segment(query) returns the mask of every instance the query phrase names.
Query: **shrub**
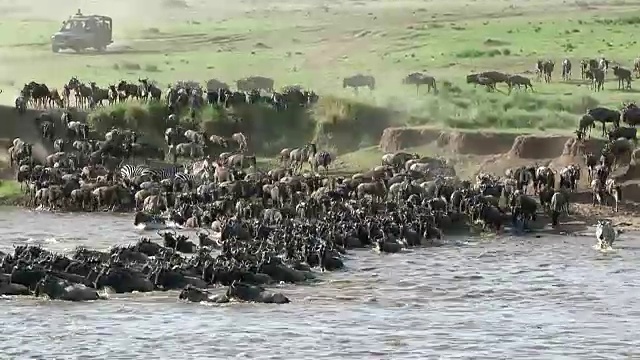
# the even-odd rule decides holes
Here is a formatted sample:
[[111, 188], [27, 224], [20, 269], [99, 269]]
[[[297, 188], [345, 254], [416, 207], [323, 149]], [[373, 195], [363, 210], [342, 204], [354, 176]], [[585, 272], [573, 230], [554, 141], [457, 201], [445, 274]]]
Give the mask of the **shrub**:
[[[314, 140], [324, 148], [334, 148], [340, 152], [356, 150], [362, 145], [375, 143], [384, 129], [391, 126], [414, 125], [440, 125], [449, 127], [471, 129], [502, 128], [535, 128], [554, 129], [574, 127], [579, 116], [600, 103], [589, 95], [548, 95], [515, 90], [510, 96], [500, 92], [488, 92], [482, 87], [444, 85], [444, 80], [439, 93], [426, 95], [413, 102], [400, 94], [380, 98], [384, 106], [377, 106], [363, 103], [358, 100], [323, 95], [315, 105], [278, 111], [269, 106], [261, 104], [240, 106], [230, 109], [206, 106], [192, 119], [189, 114], [180, 114], [179, 121], [183, 127], [228, 137], [235, 132], [242, 131], [248, 136], [252, 148], [264, 155], [276, 154], [284, 147], [300, 146]], [[93, 132], [101, 137], [113, 127], [126, 127], [134, 129], [154, 143], [162, 143], [167, 117], [167, 107], [162, 103], [148, 103], [130, 102], [97, 109], [88, 115], [88, 121]]]
[[486, 56], [486, 52], [481, 50], [473, 49], [467, 49], [462, 51], [455, 54], [455, 57], [460, 58], [478, 58]]
[[144, 71], [147, 72], [158, 72], [160, 71], [157, 65], [153, 64], [146, 64], [144, 68]]

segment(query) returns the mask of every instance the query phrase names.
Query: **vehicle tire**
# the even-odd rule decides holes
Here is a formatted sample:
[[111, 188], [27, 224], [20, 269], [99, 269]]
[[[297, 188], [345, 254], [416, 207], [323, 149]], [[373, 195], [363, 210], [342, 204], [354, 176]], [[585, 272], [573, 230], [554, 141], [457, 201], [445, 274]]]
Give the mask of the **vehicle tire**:
[[52, 52], [57, 53], [61, 50], [60, 49], [57, 45], [53, 44], [52, 43], [51, 50], [52, 48]]

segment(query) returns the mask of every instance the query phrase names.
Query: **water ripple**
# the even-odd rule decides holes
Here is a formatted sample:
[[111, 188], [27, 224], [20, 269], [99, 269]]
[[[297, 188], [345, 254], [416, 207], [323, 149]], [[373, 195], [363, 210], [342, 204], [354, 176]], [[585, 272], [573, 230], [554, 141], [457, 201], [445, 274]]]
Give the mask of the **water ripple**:
[[[446, 246], [386, 256], [363, 250], [350, 253], [347, 271], [322, 275], [326, 281], [306, 287], [280, 286], [294, 302], [285, 306], [248, 304], [204, 305], [178, 303], [176, 292], [145, 294], [114, 295], [107, 301], [81, 304], [31, 299], [0, 299], [0, 353], [9, 358], [51, 359], [56, 358], [134, 359], [141, 358], [230, 358], [283, 359], [313, 357], [319, 359], [420, 359], [581, 358], [598, 359], [639, 357], [640, 339], [633, 335], [640, 326], [640, 273], [636, 260], [640, 251], [640, 239], [625, 233], [625, 240], [611, 253], [593, 251], [591, 237], [500, 238], [488, 242], [462, 238], [456, 240], [459, 246]], [[32, 243], [57, 251], [69, 251], [80, 245], [100, 249], [136, 241], [143, 234], [131, 226], [130, 217], [107, 214], [54, 214], [8, 209], [0, 212], [0, 250], [11, 251], [13, 245]]]

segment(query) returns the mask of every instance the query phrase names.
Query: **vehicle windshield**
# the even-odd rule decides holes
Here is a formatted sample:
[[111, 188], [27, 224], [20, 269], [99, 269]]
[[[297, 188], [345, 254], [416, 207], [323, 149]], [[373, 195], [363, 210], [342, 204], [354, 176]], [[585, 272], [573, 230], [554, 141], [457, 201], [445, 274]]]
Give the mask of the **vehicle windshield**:
[[65, 32], [74, 32], [85, 29], [86, 27], [85, 21], [70, 20], [65, 22], [65, 23], [60, 30], [60, 31]]
[[62, 32], [77, 32], [81, 31], [90, 32], [94, 32], [104, 27], [107, 28], [109, 27], [103, 22], [92, 18], [85, 20], [69, 20], [65, 22], [60, 30]]

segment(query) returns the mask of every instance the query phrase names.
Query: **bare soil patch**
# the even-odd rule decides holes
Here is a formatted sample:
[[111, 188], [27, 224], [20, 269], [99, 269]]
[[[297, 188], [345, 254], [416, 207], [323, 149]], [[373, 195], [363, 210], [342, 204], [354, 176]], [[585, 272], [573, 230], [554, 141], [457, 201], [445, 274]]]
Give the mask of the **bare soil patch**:
[[474, 132], [451, 130], [443, 130], [425, 127], [396, 127], [385, 129], [380, 140], [379, 147], [386, 152], [392, 152], [407, 148], [416, 147], [430, 144], [435, 142], [438, 147], [460, 154], [476, 155], [485, 156], [483, 155], [503, 154], [510, 150], [517, 135], [508, 133], [488, 132]]
[[[622, 183], [623, 204], [617, 214], [608, 207], [592, 206], [592, 196], [586, 174], [584, 155], [588, 153], [599, 154], [606, 141], [601, 139], [590, 139], [580, 142], [573, 137], [565, 135], [529, 134], [520, 134], [483, 131], [476, 132], [468, 131], [448, 130], [420, 127], [402, 127], [400, 128], [388, 128], [383, 132], [379, 145], [380, 149], [385, 152], [391, 152], [425, 146], [432, 148], [443, 158], [458, 160], [453, 162], [458, 173], [475, 174], [482, 172], [504, 174], [507, 169], [519, 166], [535, 164], [549, 166], [557, 171], [570, 164], [578, 164], [583, 170], [579, 192], [572, 194], [573, 212], [567, 225], [554, 230], [558, 232], [574, 232], [578, 229], [585, 230], [599, 219], [610, 218], [620, 226], [635, 230], [640, 228], [640, 149], [635, 150], [628, 158], [621, 159], [619, 168], [614, 172], [614, 176]], [[464, 165], [470, 169], [458, 169], [458, 165], [462, 165], [460, 154], [465, 160]]]

